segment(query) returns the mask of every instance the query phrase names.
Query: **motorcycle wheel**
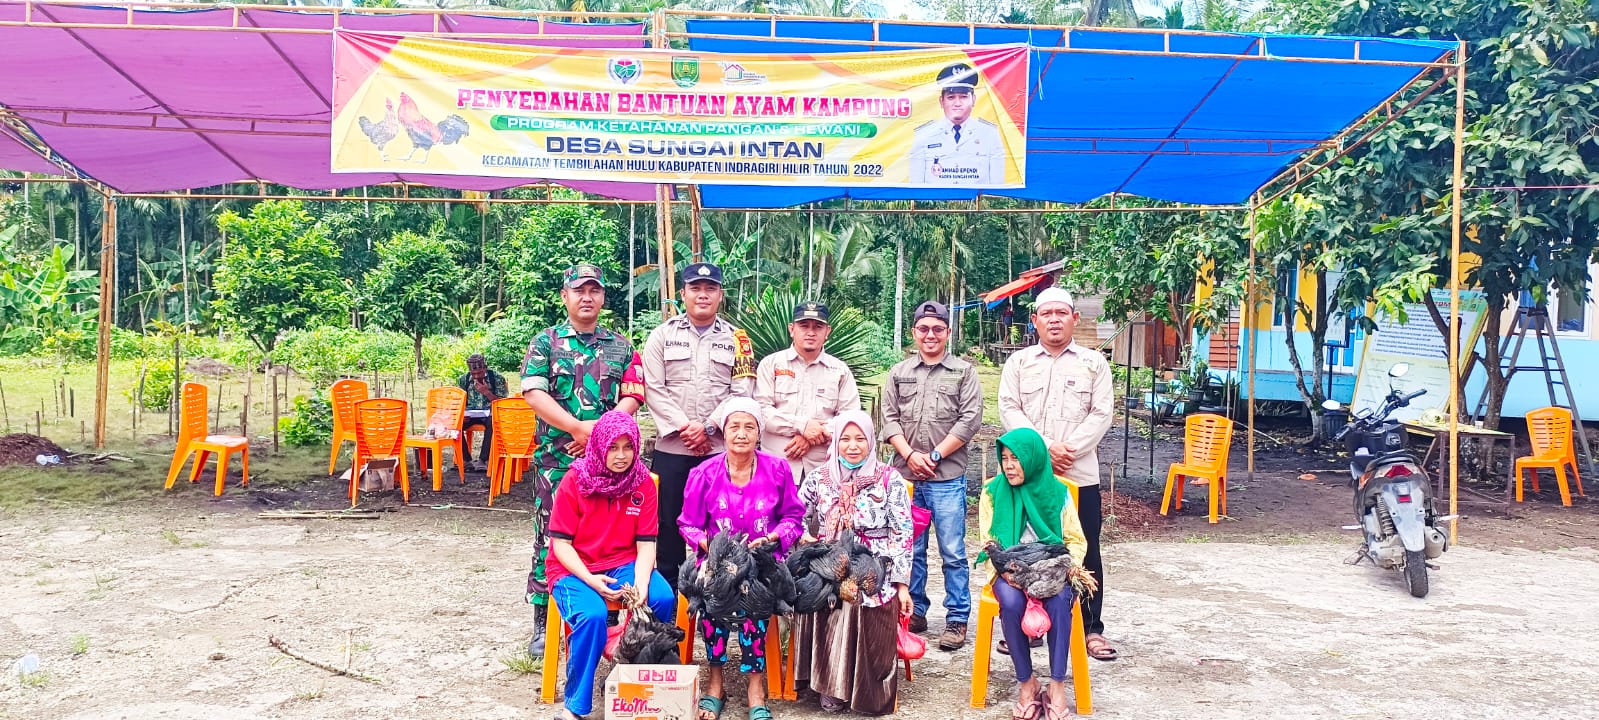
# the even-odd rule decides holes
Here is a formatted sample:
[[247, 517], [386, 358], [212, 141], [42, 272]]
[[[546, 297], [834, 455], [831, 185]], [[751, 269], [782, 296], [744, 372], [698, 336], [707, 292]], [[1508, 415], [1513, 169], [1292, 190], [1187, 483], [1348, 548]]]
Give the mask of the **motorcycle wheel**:
[[1411, 595], [1417, 598], [1424, 598], [1429, 593], [1429, 582], [1424, 551], [1412, 551], [1406, 550], [1405, 555], [1404, 573], [1407, 587]]

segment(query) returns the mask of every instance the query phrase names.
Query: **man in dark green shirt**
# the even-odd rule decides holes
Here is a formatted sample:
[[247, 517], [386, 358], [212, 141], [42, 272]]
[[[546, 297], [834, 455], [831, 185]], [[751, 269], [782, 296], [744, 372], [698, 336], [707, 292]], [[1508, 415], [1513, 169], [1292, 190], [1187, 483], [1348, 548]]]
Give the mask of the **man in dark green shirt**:
[[[477, 461], [471, 464], [472, 470], [481, 471], [485, 469], [492, 445], [493, 433], [492, 421], [489, 413], [492, 402], [509, 396], [508, 387], [504, 376], [488, 368], [484, 355], [475, 354], [466, 359], [468, 373], [458, 377], [457, 386], [467, 393], [466, 413], [463, 423], [463, 430], [479, 426], [482, 430], [482, 442]], [[469, 455], [470, 446], [464, 449]]]

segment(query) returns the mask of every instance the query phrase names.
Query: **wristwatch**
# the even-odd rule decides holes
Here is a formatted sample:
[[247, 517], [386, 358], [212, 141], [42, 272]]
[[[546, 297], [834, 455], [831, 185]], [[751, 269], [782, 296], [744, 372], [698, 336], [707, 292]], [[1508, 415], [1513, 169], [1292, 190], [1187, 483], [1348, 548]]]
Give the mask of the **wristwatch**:
[[937, 450], [935, 449], [929, 453], [929, 457], [932, 462], [936, 464], [940, 462], [943, 458], [943, 455]]

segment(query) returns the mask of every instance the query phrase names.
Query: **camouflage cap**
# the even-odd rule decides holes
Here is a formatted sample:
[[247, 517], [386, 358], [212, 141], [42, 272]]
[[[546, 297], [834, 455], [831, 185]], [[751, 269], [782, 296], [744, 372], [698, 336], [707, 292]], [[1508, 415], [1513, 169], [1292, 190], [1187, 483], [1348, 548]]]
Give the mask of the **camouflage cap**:
[[586, 283], [592, 282], [602, 288], [606, 287], [603, 271], [599, 266], [588, 263], [580, 263], [567, 269], [563, 276], [563, 286], [572, 289], [580, 287]]

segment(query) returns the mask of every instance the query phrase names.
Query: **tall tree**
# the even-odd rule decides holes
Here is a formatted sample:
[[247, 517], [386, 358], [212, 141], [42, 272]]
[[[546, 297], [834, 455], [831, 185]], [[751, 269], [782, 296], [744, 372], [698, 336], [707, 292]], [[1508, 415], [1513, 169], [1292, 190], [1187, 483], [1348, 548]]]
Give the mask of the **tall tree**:
[[378, 246], [379, 263], [366, 278], [364, 296], [371, 319], [380, 327], [408, 335], [413, 339], [414, 361], [419, 373], [426, 373], [427, 368], [422, 350], [424, 337], [449, 328], [455, 303], [465, 294], [465, 272], [456, 257], [460, 251], [455, 242], [433, 235], [421, 235], [411, 231], [400, 231]]
[[[1360, 35], [1466, 38], [1470, 46], [1464, 179], [1466, 187], [1540, 188], [1523, 190], [1468, 191], [1462, 210], [1467, 233], [1461, 248], [1481, 260], [1466, 272], [1465, 282], [1484, 291], [1487, 306], [1483, 343], [1469, 354], [1463, 368], [1480, 367], [1487, 378], [1487, 426], [1496, 426], [1508, 384], [1499, 351], [1503, 312], [1522, 290], [1541, 298], [1552, 286], [1586, 299], [1599, 222], [1590, 186], [1599, 181], [1599, 136], [1591, 131], [1599, 122], [1593, 79], [1599, 62], [1594, 30], [1599, 27], [1599, 4], [1569, 0], [1535, 3], [1528, 0], [1362, 0], [1358, 3], [1329, 0], [1278, 1], [1266, 10], [1266, 24], [1302, 31]], [[1366, 218], [1360, 232], [1376, 236], [1380, 244], [1404, 248], [1403, 256], [1432, 259], [1430, 278], [1437, 283], [1448, 277], [1454, 112], [1454, 92], [1436, 93], [1351, 157], [1348, 168], [1355, 187], [1315, 197], [1332, 214]], [[1406, 264], [1362, 265], [1379, 287], [1384, 277], [1411, 270]], [[1447, 321], [1426, 303], [1435, 322], [1447, 333]]]
[[345, 286], [338, 274], [339, 250], [298, 201], [265, 201], [254, 206], [247, 217], [229, 209], [218, 220], [218, 226], [230, 236], [216, 279], [216, 308], [220, 321], [248, 338], [269, 357], [283, 331], [341, 317], [349, 300]]

